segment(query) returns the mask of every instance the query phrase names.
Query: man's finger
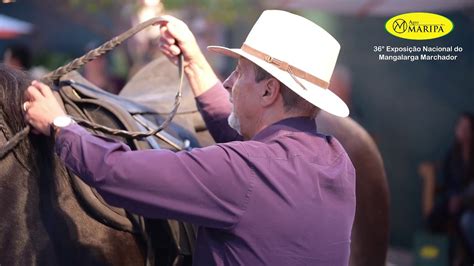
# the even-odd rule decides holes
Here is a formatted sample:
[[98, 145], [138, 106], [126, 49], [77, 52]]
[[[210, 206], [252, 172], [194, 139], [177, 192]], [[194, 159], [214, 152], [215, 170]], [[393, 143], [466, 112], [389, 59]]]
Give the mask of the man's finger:
[[177, 57], [168, 52], [163, 52], [163, 53], [171, 62], [175, 62], [173, 61], [177, 60]]
[[172, 22], [178, 21], [179, 20], [175, 17], [170, 15], [164, 15], [160, 17], [163, 18], [166, 24]]
[[176, 45], [171, 45], [169, 48], [170, 51], [172, 55], [176, 56], [180, 54], [181, 53], [181, 49]]
[[45, 97], [49, 97], [53, 96], [53, 94], [51, 90], [48, 86], [41, 82], [34, 80], [32, 83], [32, 85], [39, 89], [39, 90]]
[[[160, 20], [157, 22], [152, 25], [157, 25], [161, 27], [165, 25], [169, 22], [168, 19], [164, 19], [166, 20]], [[164, 18], [164, 17], [165, 16], [161, 17]]]
[[189, 37], [184, 37], [188, 35], [190, 30], [189, 29], [187, 25], [183, 22], [181, 21], [177, 21], [172, 23], [170, 22], [167, 26], [167, 31], [171, 37], [172, 35], [176, 40], [177, 43], [179, 43], [186, 40]]
[[167, 27], [162, 27], [160, 33], [161, 31], [160, 41], [165, 43], [171, 45], [175, 43], [176, 43], [176, 41], [174, 37], [170, 34]]
[[171, 55], [171, 53], [169, 49], [169, 46], [165, 44], [160, 44], [160, 49], [163, 54], [167, 55]]
[[165, 55], [173, 64], [177, 65], [178, 63], [178, 58], [176, 56], [168, 55], [165, 54]]
[[24, 120], [27, 124], [30, 124], [32, 120], [31, 121], [31, 116], [27, 113], [25, 113]]
[[44, 98], [43, 94], [41, 93], [37, 87], [33, 86], [29, 86], [27, 89], [25, 94], [27, 99], [35, 100]]
[[27, 112], [30, 106], [30, 102], [29, 101], [25, 101], [22, 105], [22, 108], [25, 113]]
[[160, 44], [160, 49], [163, 54], [170, 58], [175, 57], [181, 53], [181, 49], [176, 45], [172, 45]]

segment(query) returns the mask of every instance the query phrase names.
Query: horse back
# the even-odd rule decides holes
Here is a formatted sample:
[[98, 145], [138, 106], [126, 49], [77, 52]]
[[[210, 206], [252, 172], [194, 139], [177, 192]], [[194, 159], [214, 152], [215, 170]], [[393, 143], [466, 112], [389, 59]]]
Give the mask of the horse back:
[[386, 256], [388, 247], [389, 227], [389, 194], [388, 185], [382, 158], [376, 144], [364, 128], [350, 118], [339, 118], [323, 112], [321, 112], [316, 119], [319, 131], [337, 138], [346, 150], [356, 170], [356, 212], [352, 232], [351, 252], [350, 261], [350, 266], [372, 266], [385, 265]]

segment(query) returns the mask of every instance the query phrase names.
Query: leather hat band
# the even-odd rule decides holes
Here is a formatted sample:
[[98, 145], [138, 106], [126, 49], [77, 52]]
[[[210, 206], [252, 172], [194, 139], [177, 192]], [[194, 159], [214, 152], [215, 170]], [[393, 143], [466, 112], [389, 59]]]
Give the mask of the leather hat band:
[[270, 55], [266, 54], [251, 47], [249, 45], [243, 44], [241, 49], [249, 54], [254, 56], [276, 66], [280, 69], [287, 72], [293, 76], [295, 76], [305, 80], [318, 86], [325, 89], [329, 88], [329, 82], [327, 82], [302, 70], [295, 67], [285, 62], [270, 56]]

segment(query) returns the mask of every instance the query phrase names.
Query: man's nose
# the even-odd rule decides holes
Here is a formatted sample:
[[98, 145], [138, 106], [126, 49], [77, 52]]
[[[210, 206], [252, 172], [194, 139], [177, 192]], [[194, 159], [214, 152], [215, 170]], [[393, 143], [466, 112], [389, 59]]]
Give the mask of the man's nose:
[[230, 93], [232, 92], [233, 83], [232, 79], [232, 75], [230, 75], [223, 83], [224, 88]]

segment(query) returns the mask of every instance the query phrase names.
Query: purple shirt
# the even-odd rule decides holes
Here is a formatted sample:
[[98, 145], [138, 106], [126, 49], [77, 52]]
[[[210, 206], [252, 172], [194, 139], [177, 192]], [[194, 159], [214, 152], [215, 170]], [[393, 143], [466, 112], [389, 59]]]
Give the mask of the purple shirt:
[[[349, 260], [351, 230], [355, 212], [355, 172], [349, 157], [336, 139], [317, 134], [314, 120], [305, 118], [289, 118], [269, 126], [248, 141], [235, 141], [176, 153], [166, 150], [150, 150], [132, 151], [125, 144], [106, 138], [93, 136], [80, 126], [73, 125], [63, 129], [57, 137], [56, 151], [70, 169], [83, 178], [85, 182], [96, 188], [108, 203], [151, 218], [170, 218], [200, 225], [194, 257], [194, 265], [347, 265]], [[219, 141], [229, 141], [240, 137], [227, 125], [226, 120], [230, 110], [227, 93], [220, 83], [196, 99], [199, 107], [213, 136]]]

